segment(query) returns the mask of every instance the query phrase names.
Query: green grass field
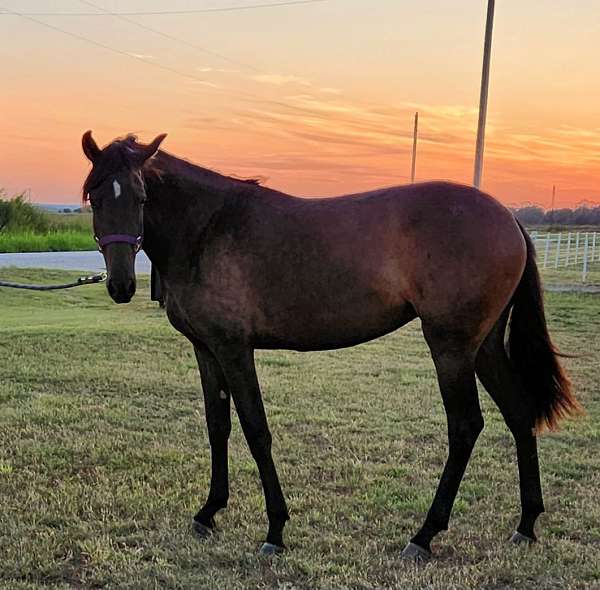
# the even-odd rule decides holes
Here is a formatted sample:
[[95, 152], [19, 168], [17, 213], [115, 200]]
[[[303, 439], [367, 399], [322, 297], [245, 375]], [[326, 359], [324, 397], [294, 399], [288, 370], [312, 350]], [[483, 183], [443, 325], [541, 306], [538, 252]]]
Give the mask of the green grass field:
[[539, 269], [542, 277], [546, 285], [550, 286], [555, 285], [571, 285], [575, 287], [580, 286], [587, 286], [600, 287], [600, 260], [588, 264], [587, 274], [585, 282], [583, 280], [581, 265], [573, 266], [556, 268], [548, 266], [545, 270], [540, 263]]
[[[588, 415], [539, 440], [547, 512], [539, 521], [540, 542], [531, 549], [507, 545], [519, 515], [517, 473], [513, 441], [487, 394], [480, 389], [486, 423], [458, 497], [450, 529], [434, 542], [435, 560], [421, 568], [400, 561], [401, 548], [420, 524], [432, 498], [446, 454], [445, 420], [431, 361], [416, 322], [385, 338], [348, 350], [320, 353], [258, 352], [257, 363], [274, 440], [274, 454], [292, 517], [286, 530], [289, 553], [270, 562], [256, 555], [267, 528], [263, 497], [255, 467], [236, 420], [231, 440], [231, 496], [229, 508], [217, 517], [221, 532], [205, 543], [191, 533], [190, 520], [207, 493], [210, 463], [199, 381], [191, 346], [169, 326], [162, 311], [149, 302], [147, 282], [143, 280], [135, 302], [127, 306], [112, 305], [101, 284], [53, 294], [0, 289], [0, 588], [14, 590], [39, 588], [306, 589], [326, 588], [469, 589], [600, 589], [600, 394], [597, 375], [600, 362], [600, 298], [591, 295], [549, 294], [547, 304], [552, 332], [564, 351], [582, 356], [565, 360]], [[58, 282], [74, 273], [3, 270], [3, 279]]]
[[58, 252], [67, 251], [83, 251], [96, 249], [96, 245], [91, 231], [67, 229], [58, 229], [43, 233], [39, 233], [28, 231], [13, 231], [4, 233], [0, 233], [0, 253], [19, 252], [41, 252], [54, 251]]
[[46, 230], [42, 231], [28, 227], [6, 228], [0, 232], [0, 253], [31, 252], [62, 251], [75, 251], [94, 250], [96, 246], [93, 236], [92, 223], [92, 217], [91, 213], [71, 214], [63, 214], [43, 212]]

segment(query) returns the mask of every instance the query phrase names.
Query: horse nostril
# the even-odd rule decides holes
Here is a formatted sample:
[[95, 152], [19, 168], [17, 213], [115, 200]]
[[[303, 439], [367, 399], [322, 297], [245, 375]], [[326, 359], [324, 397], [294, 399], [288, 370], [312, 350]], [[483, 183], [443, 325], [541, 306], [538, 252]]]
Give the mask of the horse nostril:
[[124, 303], [129, 302], [135, 293], [136, 289], [136, 284], [135, 279], [125, 279], [122, 281], [110, 279], [107, 282], [107, 289], [108, 293], [113, 300], [118, 303]]

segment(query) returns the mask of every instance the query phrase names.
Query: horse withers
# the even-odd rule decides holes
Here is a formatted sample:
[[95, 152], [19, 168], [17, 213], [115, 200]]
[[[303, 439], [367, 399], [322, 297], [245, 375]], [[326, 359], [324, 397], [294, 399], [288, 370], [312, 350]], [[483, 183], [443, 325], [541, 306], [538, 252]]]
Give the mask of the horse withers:
[[[134, 257], [141, 246], [160, 274], [168, 317], [173, 326], [193, 343], [201, 377], [212, 460], [210, 491], [193, 522], [198, 535], [207, 536], [215, 527], [214, 515], [228, 504], [228, 440], [231, 428], [230, 399], [234, 402], [245, 437], [259, 469], [265, 495], [269, 526], [262, 553], [282, 552], [284, 524], [290, 518], [271, 453], [271, 439], [254, 364], [254, 349], [324, 350], [352, 346], [386, 334], [418, 317], [432, 355], [448, 422], [449, 454], [433, 502], [423, 524], [403, 551], [404, 558], [421, 561], [431, 556], [431, 540], [447, 528], [457, 491], [483, 423], [476, 385], [476, 374], [498, 406], [516, 442], [522, 512], [513, 542], [534, 542], [534, 521], [544, 511], [535, 434], [545, 426], [553, 429], [561, 417], [579, 410], [547, 330], [540, 283], [532, 242], [509, 210], [478, 189], [446, 182], [429, 182], [331, 198], [298, 198], [205, 169], [159, 150], [164, 134], [145, 146], [131, 136], [113, 141], [101, 150], [88, 131], [83, 137], [83, 150], [93, 165], [84, 185], [84, 198], [92, 204], [95, 236], [107, 262], [107, 290], [116, 303], [128, 303], [135, 292]], [[508, 347], [504, 342], [510, 316]]]

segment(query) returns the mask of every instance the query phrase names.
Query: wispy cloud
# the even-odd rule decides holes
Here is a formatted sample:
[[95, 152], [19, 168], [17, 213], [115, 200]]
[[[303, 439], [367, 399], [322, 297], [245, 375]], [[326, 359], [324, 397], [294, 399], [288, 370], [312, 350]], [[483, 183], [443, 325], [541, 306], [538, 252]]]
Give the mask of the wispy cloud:
[[138, 53], [131, 52], [127, 53], [132, 57], [137, 58], [135, 59], [150, 60], [155, 59], [154, 55]]
[[220, 68], [208, 67], [197, 67], [196, 70], [203, 73], [239, 73], [239, 70], [233, 69]]
[[[420, 114], [417, 171], [418, 179], [444, 178], [467, 183], [471, 181], [478, 113], [475, 105], [400, 103], [396, 105], [383, 105], [351, 99], [334, 89], [325, 90], [317, 85], [301, 84], [302, 78], [269, 74], [262, 83], [282, 86], [281, 96], [271, 99], [246, 101], [235, 111], [235, 117], [219, 123], [219, 130], [245, 141], [248, 128], [252, 130], [251, 157], [241, 150], [235, 159], [235, 172], [251, 176], [267, 169], [274, 186], [299, 187], [303, 193], [332, 194], [361, 190], [382, 185], [406, 182], [410, 165], [413, 115], [416, 110]], [[575, 194], [575, 186], [590, 195], [591, 178], [600, 176], [600, 129], [563, 126], [545, 129], [514, 127], [498, 113], [490, 113], [486, 141], [485, 188], [508, 202], [529, 200], [532, 194], [545, 194], [544, 177], [564, 187], [562, 195]], [[297, 92], [289, 92], [287, 85], [298, 84]], [[230, 167], [232, 161], [226, 157], [222, 169]], [[191, 129], [200, 123], [190, 121]]]
[[211, 88], [221, 88], [223, 87], [219, 84], [212, 82], [204, 80], [200, 80], [190, 79], [189, 84], [205, 86]]
[[311, 82], [305, 78], [293, 75], [273, 74], [257, 74], [249, 77], [256, 82], [280, 86], [290, 84], [295, 84], [303, 86], [312, 86]]

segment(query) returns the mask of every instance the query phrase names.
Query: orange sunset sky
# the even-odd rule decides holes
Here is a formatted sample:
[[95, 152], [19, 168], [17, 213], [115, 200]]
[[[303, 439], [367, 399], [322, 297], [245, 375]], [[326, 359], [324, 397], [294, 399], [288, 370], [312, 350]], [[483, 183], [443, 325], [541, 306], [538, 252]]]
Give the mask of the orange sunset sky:
[[[486, 0], [325, 0], [258, 8], [255, 4], [277, 4], [283, 0], [55, 0], [0, 0], [1, 93], [0, 184], [10, 194], [29, 188], [34, 202], [76, 203], [88, 165], [80, 149], [80, 134], [90, 127], [101, 145], [126, 132], [136, 132], [143, 141], [168, 131], [164, 149], [225, 173], [265, 178], [268, 186], [300, 195], [331, 195], [406, 182], [410, 171], [413, 113], [421, 113], [417, 178], [471, 182], [477, 118]], [[600, 202], [600, 6], [593, 0], [497, 0], [483, 188], [508, 204], [533, 202], [549, 207], [553, 183], [557, 185], [557, 208], [585, 200]]]

